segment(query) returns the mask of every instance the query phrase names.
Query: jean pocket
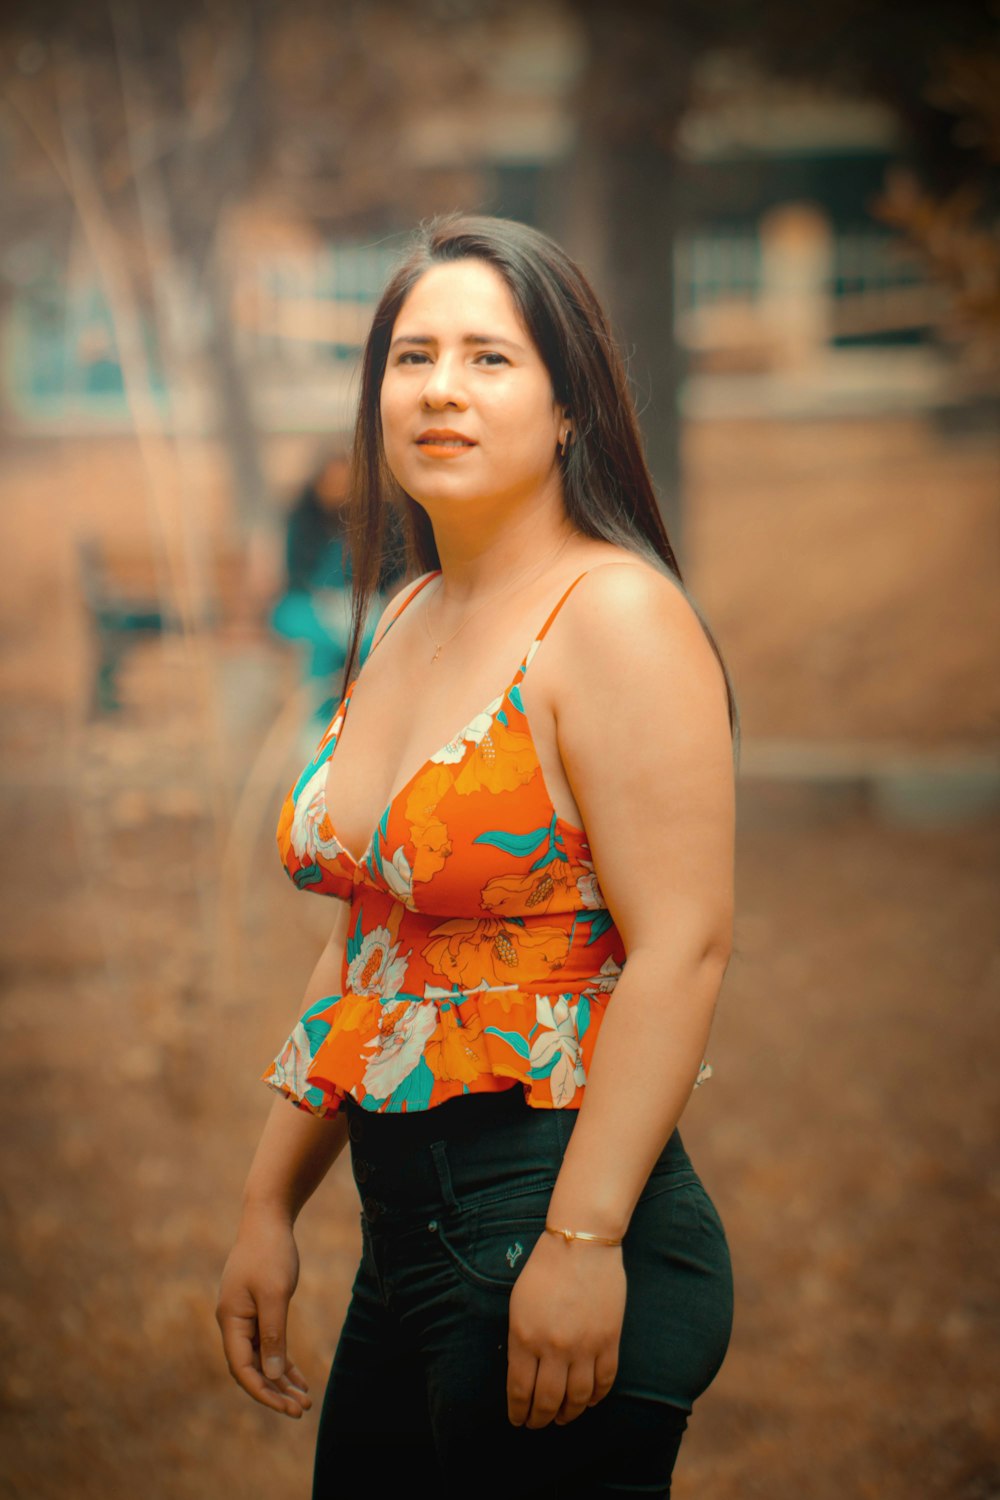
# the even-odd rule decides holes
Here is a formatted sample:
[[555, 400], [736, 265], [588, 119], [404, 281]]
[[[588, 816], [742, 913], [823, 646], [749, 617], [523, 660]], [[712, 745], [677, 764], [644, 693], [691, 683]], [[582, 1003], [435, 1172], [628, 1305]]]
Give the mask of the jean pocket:
[[436, 1229], [439, 1240], [455, 1271], [463, 1280], [475, 1287], [510, 1294], [523, 1265], [543, 1232], [554, 1182], [511, 1195], [499, 1200], [471, 1205], [437, 1222]]

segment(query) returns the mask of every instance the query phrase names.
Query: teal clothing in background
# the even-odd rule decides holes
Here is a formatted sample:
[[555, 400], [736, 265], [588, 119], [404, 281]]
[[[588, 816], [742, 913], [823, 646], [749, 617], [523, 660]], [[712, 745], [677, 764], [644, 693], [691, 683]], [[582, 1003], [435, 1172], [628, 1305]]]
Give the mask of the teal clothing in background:
[[[270, 624], [275, 633], [302, 646], [303, 679], [313, 687], [312, 729], [323, 732], [345, 686], [342, 680], [351, 630], [351, 570], [342, 510], [323, 504], [312, 480], [303, 489], [289, 511], [285, 539], [286, 589], [271, 611]], [[376, 596], [362, 639], [359, 666], [369, 652], [383, 600]], [[404, 570], [386, 566], [380, 579], [380, 594], [396, 586]], [[392, 526], [390, 543], [399, 543], [398, 530]]]

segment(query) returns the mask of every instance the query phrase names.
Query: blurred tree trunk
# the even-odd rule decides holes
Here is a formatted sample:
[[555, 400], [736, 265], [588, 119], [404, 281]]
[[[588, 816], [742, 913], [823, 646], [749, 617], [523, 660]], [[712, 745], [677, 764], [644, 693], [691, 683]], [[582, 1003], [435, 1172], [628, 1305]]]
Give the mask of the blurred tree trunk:
[[262, 521], [268, 510], [268, 491], [262, 456], [260, 432], [254, 410], [249, 382], [239, 359], [231, 306], [231, 286], [217, 246], [213, 245], [207, 260], [198, 268], [206, 313], [203, 352], [210, 375], [220, 440], [224, 446], [230, 473], [236, 515], [243, 535], [247, 535]]
[[579, 91], [577, 140], [563, 197], [564, 235], [570, 247], [587, 267], [608, 307], [626, 357], [639, 414], [649, 463], [672, 544], [683, 562], [683, 483], [679, 398], [685, 363], [675, 336], [674, 248], [680, 227], [680, 208], [673, 149], [677, 127], [687, 105], [696, 37], [651, 6], [613, 12], [598, 0], [577, 0], [576, 8], [585, 39], [587, 61]]
[[673, 545], [683, 566], [684, 545], [683, 469], [681, 447], [680, 389], [684, 371], [684, 355], [675, 335], [674, 248], [680, 227], [675, 175], [670, 157], [654, 143], [639, 140], [606, 152], [607, 211], [605, 220], [612, 241], [612, 297], [637, 399], [648, 460], [660, 501], [661, 511]]
[[[158, 331], [168, 365], [180, 373], [193, 361], [202, 365], [212, 392], [216, 432], [230, 471], [235, 519], [244, 537], [267, 510], [267, 486], [249, 382], [239, 360], [232, 319], [231, 284], [220, 258], [220, 235], [228, 206], [248, 194], [260, 170], [267, 122], [261, 83], [263, 21], [260, 4], [248, 3], [214, 34], [210, 25], [192, 28], [179, 46], [176, 30], [164, 14], [119, 7], [113, 12], [116, 50], [132, 151], [135, 182], [142, 214], [154, 307], [159, 304]], [[159, 276], [174, 287], [170, 298], [156, 293]]]

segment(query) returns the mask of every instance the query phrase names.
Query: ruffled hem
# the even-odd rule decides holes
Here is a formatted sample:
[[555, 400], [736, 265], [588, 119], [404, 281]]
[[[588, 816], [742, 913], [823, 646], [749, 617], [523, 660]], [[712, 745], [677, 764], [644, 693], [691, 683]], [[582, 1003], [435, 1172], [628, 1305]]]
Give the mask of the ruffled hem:
[[[346, 992], [321, 999], [307, 1010], [261, 1079], [299, 1107], [321, 1118], [333, 1118], [348, 1095], [370, 1111], [404, 1113], [427, 1110], [463, 1094], [503, 1091], [521, 1082], [529, 1106], [542, 1109], [580, 1108], [593, 1053], [610, 993], [594, 990], [553, 993], [485, 986], [469, 992], [439, 991], [423, 996], [399, 994], [388, 1000]], [[711, 1065], [703, 1061], [694, 1087], [712, 1075]]]

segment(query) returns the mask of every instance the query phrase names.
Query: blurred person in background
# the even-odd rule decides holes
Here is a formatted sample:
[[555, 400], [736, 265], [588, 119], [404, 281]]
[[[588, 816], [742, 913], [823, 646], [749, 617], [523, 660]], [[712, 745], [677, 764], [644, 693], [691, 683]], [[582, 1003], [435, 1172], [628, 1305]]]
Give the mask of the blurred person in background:
[[[715, 641], [685, 589], [655, 498], [621, 361], [599, 302], [579, 268], [546, 236], [512, 221], [451, 215], [424, 228], [379, 302], [364, 355], [353, 474], [354, 620], [343, 700], [282, 809], [277, 839], [287, 873], [300, 888], [335, 897], [330, 937], [307, 985], [303, 1014], [264, 1077], [278, 1092], [246, 1183], [240, 1231], [223, 1273], [217, 1312], [230, 1373], [254, 1400], [295, 1418], [311, 1406], [304, 1377], [286, 1350], [286, 1317], [299, 1274], [294, 1220], [346, 1145], [361, 1203], [362, 1254], [322, 1406], [315, 1461], [314, 1500], [367, 1490], [399, 1497], [425, 1481], [434, 1495], [665, 1496], [692, 1406], [722, 1367], [733, 1323], [732, 1267], [723, 1225], [676, 1128], [693, 1088], [712, 1072], [703, 1055], [732, 942], [735, 702]], [[363, 673], [354, 674], [366, 605], [378, 586], [389, 505], [397, 505], [405, 523], [411, 578], [383, 611]]]
[[[309, 731], [314, 738], [328, 722], [336, 701], [332, 695], [339, 687], [351, 633], [351, 566], [348, 545], [348, 522], [350, 506], [350, 455], [346, 441], [331, 450], [317, 471], [307, 480], [288, 510], [285, 528], [285, 588], [270, 612], [270, 626], [280, 636], [303, 644], [303, 679], [315, 687]], [[379, 581], [379, 593], [385, 593], [400, 581], [404, 559], [401, 554], [399, 523], [392, 517], [393, 534]], [[362, 640], [362, 658], [370, 648], [375, 627], [370, 623]]]

